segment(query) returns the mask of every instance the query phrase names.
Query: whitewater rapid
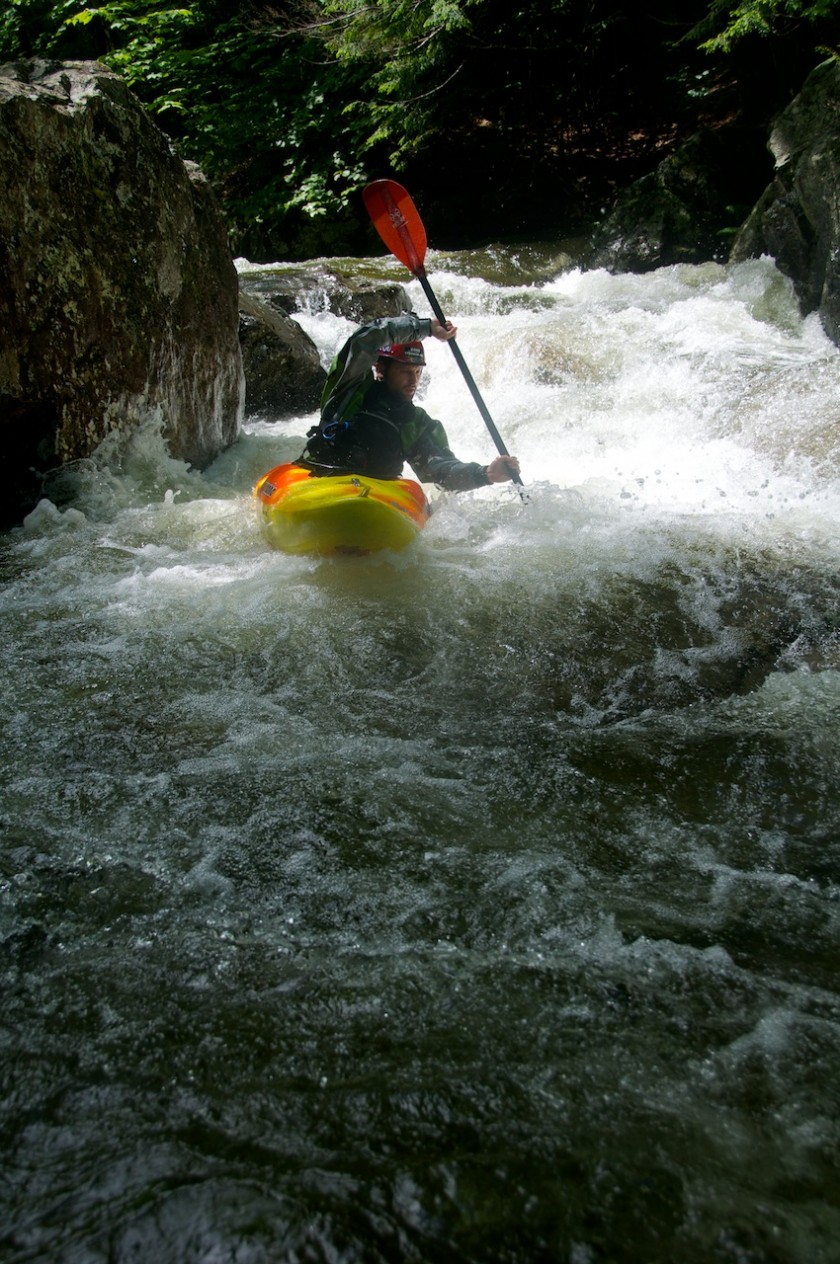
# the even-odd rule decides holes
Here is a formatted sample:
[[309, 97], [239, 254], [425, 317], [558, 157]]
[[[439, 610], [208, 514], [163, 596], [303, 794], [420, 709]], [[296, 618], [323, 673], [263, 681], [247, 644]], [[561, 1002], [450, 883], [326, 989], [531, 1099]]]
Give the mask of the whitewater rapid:
[[[526, 499], [512, 485], [434, 499], [429, 527], [403, 554], [329, 560], [272, 553], [258, 531], [251, 487], [270, 466], [299, 454], [312, 417], [248, 417], [242, 439], [202, 472], [171, 459], [154, 427], [54, 476], [44, 502], [0, 544], [4, 638], [0, 893], [5, 1153], [0, 1250], [9, 1261], [276, 1264], [278, 1260], [658, 1264], [834, 1264], [840, 1232], [836, 1193], [840, 1064], [840, 925], [838, 357], [815, 317], [801, 318], [791, 287], [768, 259], [613, 277], [500, 249], [427, 259], [430, 279], [505, 443], [521, 460]], [[447, 347], [430, 341], [422, 400], [463, 460], [490, 460], [494, 448]], [[305, 294], [297, 318], [327, 364], [353, 326]], [[391, 260], [342, 261], [355, 276], [402, 281], [421, 316], [424, 294]], [[265, 292], [286, 268], [239, 263], [243, 283]]]

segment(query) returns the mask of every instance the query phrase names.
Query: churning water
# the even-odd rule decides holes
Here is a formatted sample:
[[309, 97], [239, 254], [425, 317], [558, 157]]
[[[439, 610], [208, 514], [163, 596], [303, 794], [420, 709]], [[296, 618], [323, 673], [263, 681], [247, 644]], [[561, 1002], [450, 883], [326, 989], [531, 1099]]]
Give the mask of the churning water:
[[[662, 270], [640, 278], [565, 270], [536, 282], [511, 255], [437, 257], [429, 275], [504, 439], [521, 460], [528, 501], [510, 486], [437, 499], [428, 530], [406, 554], [339, 561], [289, 557], [268, 551], [257, 530], [250, 488], [270, 465], [299, 454], [310, 419], [252, 419], [242, 440], [202, 475], [170, 460], [154, 433], [67, 471], [25, 526], [2, 537], [2, 802], [3, 1154], [0, 1256], [59, 1264], [263, 1264], [474, 1261], [478, 1264], [834, 1264], [840, 1257], [840, 791], [839, 356], [770, 262]], [[445, 421], [459, 457], [487, 460], [495, 453], [447, 347], [432, 342], [424, 406]], [[299, 317], [328, 360], [350, 326], [314, 308]], [[366, 266], [403, 279], [397, 264]]]

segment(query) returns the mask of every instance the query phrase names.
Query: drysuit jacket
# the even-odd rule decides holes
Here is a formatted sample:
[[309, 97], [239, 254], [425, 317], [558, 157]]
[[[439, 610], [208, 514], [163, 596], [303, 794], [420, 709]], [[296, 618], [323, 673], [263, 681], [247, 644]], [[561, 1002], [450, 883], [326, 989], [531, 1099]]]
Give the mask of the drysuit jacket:
[[432, 322], [409, 313], [393, 318], [383, 318], [360, 328], [346, 342], [332, 364], [322, 396], [320, 424], [310, 431], [302, 461], [317, 474], [345, 470], [381, 478], [399, 478], [406, 460], [422, 482], [432, 482], [447, 490], [467, 490], [488, 484], [486, 468], [480, 464], [460, 462], [450, 449], [444, 425], [373, 377], [371, 372], [380, 347], [388, 343], [405, 343], [430, 336]]

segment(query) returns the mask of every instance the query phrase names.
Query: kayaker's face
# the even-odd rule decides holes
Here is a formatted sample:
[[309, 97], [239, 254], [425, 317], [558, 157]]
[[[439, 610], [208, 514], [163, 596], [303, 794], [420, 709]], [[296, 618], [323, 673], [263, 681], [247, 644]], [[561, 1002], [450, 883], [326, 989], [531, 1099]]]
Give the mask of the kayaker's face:
[[413, 399], [418, 387], [422, 373], [422, 366], [407, 365], [396, 362], [387, 365], [383, 373], [383, 379], [388, 387], [393, 391], [409, 401]]

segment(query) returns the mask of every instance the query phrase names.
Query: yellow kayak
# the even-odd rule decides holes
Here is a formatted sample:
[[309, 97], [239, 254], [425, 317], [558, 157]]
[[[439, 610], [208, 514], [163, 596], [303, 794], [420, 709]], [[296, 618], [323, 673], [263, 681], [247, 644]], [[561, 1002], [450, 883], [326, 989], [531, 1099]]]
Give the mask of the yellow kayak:
[[270, 546], [289, 553], [360, 554], [384, 549], [399, 550], [407, 546], [424, 526], [428, 515], [427, 500], [419, 484], [407, 479], [384, 480], [350, 473], [316, 477], [305, 467], [291, 463], [277, 466], [258, 481], [254, 492], [260, 526]]

